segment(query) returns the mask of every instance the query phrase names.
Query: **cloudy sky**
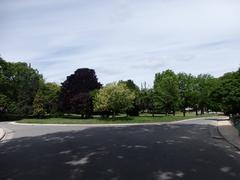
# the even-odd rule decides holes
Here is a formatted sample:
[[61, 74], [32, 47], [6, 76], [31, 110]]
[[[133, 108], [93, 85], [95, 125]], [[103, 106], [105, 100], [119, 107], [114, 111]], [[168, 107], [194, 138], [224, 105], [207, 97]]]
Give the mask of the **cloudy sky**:
[[138, 85], [145, 81], [151, 85], [154, 78], [154, 74], [170, 68], [176, 72], [185, 72], [194, 74], [205, 73], [210, 73], [215, 76], [219, 76], [228, 71], [235, 71], [240, 65], [240, 0], [234, 0], [40, 0], [0, 0], [0, 20], [1, 24], [0, 33], [0, 53], [3, 58], [9, 61], [24, 61], [30, 63], [42, 73], [47, 81], [63, 82], [67, 75], [72, 73], [78, 68], [86, 67], [95, 69], [99, 80], [104, 83], [120, 80], [133, 79]]

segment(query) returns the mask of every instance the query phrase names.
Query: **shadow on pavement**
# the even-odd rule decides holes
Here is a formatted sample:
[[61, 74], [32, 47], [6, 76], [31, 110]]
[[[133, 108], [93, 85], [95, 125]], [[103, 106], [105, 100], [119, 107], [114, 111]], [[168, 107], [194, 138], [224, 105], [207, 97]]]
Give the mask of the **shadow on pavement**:
[[214, 179], [223, 180], [240, 179], [240, 168], [239, 157], [228, 144], [222, 141], [209, 138], [209, 126], [199, 125], [184, 125], [174, 124], [174, 125], [122, 127], [105, 127], [91, 128], [80, 131], [62, 132], [33, 137], [25, 137], [12, 140], [0, 145], [0, 179], [9, 179], [7, 180], [20, 179], [27, 180], [42, 179], [59, 179], [112, 180], [149, 180], [168, 180], [187, 179], [191, 180], [204, 179]]

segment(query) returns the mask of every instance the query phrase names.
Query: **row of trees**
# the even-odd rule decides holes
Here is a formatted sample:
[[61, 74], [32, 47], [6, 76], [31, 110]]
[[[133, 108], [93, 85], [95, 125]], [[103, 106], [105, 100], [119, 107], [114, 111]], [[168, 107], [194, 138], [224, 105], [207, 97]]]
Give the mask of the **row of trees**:
[[235, 72], [227, 73], [219, 78], [215, 78], [211, 75], [205, 74], [194, 76], [190, 74], [182, 73], [176, 74], [170, 70], [155, 74], [155, 78], [153, 88], [139, 87], [131, 80], [108, 84], [104, 86], [99, 83], [94, 70], [85, 68], [77, 70], [64, 81], [60, 86], [55, 83], [46, 83], [39, 72], [26, 63], [13, 63], [7, 62], [0, 58], [0, 117], [4, 115], [15, 114], [23, 116], [27, 116], [32, 115], [40, 118], [50, 114], [64, 113], [79, 114], [84, 118], [88, 118], [95, 114], [100, 114], [106, 117], [113, 114], [113, 118], [118, 113], [124, 113], [136, 116], [141, 112], [156, 113], [162, 113], [175, 115], [176, 111], [182, 111], [185, 117], [186, 110], [194, 110], [197, 115], [209, 111], [222, 111], [228, 114], [235, 114], [240, 112], [240, 69]]
[[32, 115], [39, 116], [39, 115], [43, 116], [48, 113], [54, 113], [58, 111], [58, 97], [60, 92], [60, 88], [57, 84], [53, 83], [46, 83], [43, 78], [41, 74], [36, 70], [32, 68], [30, 64], [19, 62], [15, 63], [7, 62], [0, 57], [0, 119], [6, 118], [9, 116], [27, 116]]
[[213, 90], [217, 87], [218, 79], [210, 75], [206, 74], [198, 75], [199, 76], [194, 76], [190, 74], [183, 73], [175, 74], [172, 70], [168, 70], [161, 73], [156, 74], [154, 83], [155, 101], [156, 101], [155, 105], [157, 108], [164, 109], [165, 113], [167, 114], [171, 112], [175, 114], [176, 110], [181, 110], [185, 117], [186, 109], [192, 109], [196, 111], [197, 116], [200, 109], [202, 115], [207, 111], [212, 110], [216, 111], [220, 111], [220, 109], [211, 98]]
[[23, 63], [9, 63], [5, 61], [2, 59], [0, 59], [0, 92], [1, 108], [1, 112], [3, 112], [29, 114], [33, 112], [32, 105], [33, 100], [40, 86], [42, 80], [42, 76], [35, 70], [31, 68], [29, 64]]
[[109, 84], [99, 90], [96, 94], [94, 100], [95, 110], [103, 112], [111, 112], [114, 114], [117, 112], [125, 112], [130, 115], [132, 114], [137, 115], [139, 111], [144, 112], [152, 113], [153, 116], [156, 113], [165, 113], [166, 115], [171, 114], [175, 115], [176, 111], [182, 111], [184, 116], [185, 116], [187, 109], [195, 110], [197, 116], [200, 110], [202, 115], [207, 111], [212, 110], [216, 111], [220, 111], [221, 109], [212, 98], [213, 91], [219, 83], [217, 79], [209, 75], [200, 75], [196, 77], [190, 74], [181, 73], [177, 74], [170, 70], [168, 70], [161, 73], [157, 73], [155, 76], [154, 84], [153, 88], [149, 89], [144, 87], [140, 90], [131, 80], [127, 81], [121, 81], [118, 83]]
[[187, 110], [195, 110], [196, 115], [203, 114], [210, 111], [222, 111], [226, 114], [236, 114], [240, 112], [240, 68], [237, 72], [227, 73], [223, 76], [219, 78], [215, 78], [208, 74], [203, 74], [196, 76], [184, 73], [175, 74], [172, 70], [167, 70], [161, 73], [155, 74], [154, 87], [149, 89], [144, 87], [140, 90], [131, 80], [127, 81], [120, 81], [119, 83], [109, 84], [99, 90], [95, 97], [95, 109], [98, 111], [107, 112], [111, 112], [114, 114], [117, 112], [125, 112], [130, 115], [132, 114], [137, 115], [139, 111], [152, 113], [153, 117], [155, 113], [165, 113], [166, 115], [171, 114], [175, 115], [176, 111], [181, 111], [185, 117], [185, 115]]

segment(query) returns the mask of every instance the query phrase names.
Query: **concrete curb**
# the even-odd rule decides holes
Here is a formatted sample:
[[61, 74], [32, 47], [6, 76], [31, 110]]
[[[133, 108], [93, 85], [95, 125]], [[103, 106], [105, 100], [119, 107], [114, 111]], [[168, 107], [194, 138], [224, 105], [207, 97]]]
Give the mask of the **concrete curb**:
[[196, 120], [202, 120], [200, 119], [209, 120], [216, 119], [216, 120], [220, 119], [218, 120], [226, 119], [226, 117], [201, 117], [199, 118], [195, 118], [183, 120], [176, 121], [170, 122], [164, 122], [146, 123], [131, 123], [113, 124], [36, 124], [24, 123], [10, 122], [9, 124], [15, 125], [26, 126], [61, 126], [71, 126], [88, 127], [114, 127], [120, 126], [118, 127], [125, 126], [134, 126], [151, 125], [156, 125], [171, 124], [175, 124], [183, 122], [191, 121]]
[[232, 145], [239, 150], [240, 150], [240, 137], [238, 133], [238, 130], [235, 128], [230, 120], [226, 120], [228, 121], [218, 121], [217, 128], [219, 133], [228, 143]]
[[0, 129], [0, 139], [1, 141], [4, 137], [6, 133], [1, 127]]

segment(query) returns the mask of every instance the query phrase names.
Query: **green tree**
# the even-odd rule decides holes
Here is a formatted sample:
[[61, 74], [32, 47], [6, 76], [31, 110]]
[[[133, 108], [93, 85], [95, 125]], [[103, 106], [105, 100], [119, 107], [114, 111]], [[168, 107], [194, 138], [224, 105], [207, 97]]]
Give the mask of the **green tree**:
[[131, 108], [127, 110], [127, 114], [131, 116], [139, 116], [139, 112], [140, 108], [139, 107], [138, 100], [140, 95], [140, 91], [139, 87], [135, 84], [133, 80], [129, 80], [125, 81], [120, 81], [117, 83], [121, 84], [125, 84], [128, 89], [135, 93], [135, 99], [134, 99], [132, 108]]
[[223, 76], [218, 79], [219, 82], [216, 88], [215, 88], [211, 94], [211, 99], [212, 97], [213, 101], [217, 103], [219, 107], [223, 110], [225, 114], [240, 114], [240, 68], [238, 71], [224, 74]]
[[194, 91], [194, 76], [192, 76], [191, 74], [181, 73], [180, 73], [176, 76], [178, 76], [178, 80], [179, 96], [179, 105], [182, 111], [184, 116], [185, 116], [186, 112], [186, 108], [190, 107], [191, 108], [195, 107], [194, 106], [194, 100], [195, 96]]
[[139, 96], [137, 100], [137, 105], [138, 103], [139, 108], [142, 113], [147, 112], [152, 114], [153, 117], [156, 110], [155, 103], [155, 95], [153, 89], [149, 89], [145, 87], [140, 90]]
[[0, 59], [0, 93], [8, 97], [8, 98], [12, 103], [16, 104], [17, 110], [21, 115], [28, 115], [32, 114], [32, 106], [34, 98], [40, 86], [40, 85], [43, 81], [42, 75], [39, 74], [39, 72], [26, 63], [21, 62], [13, 63], [7, 62], [1, 58]]
[[201, 110], [201, 114], [204, 114], [204, 112], [209, 110], [209, 109], [213, 107], [213, 103], [211, 100], [210, 96], [212, 92], [216, 86], [217, 84], [217, 80], [212, 76], [208, 74], [199, 74], [195, 80], [195, 94], [196, 108]]
[[54, 83], [44, 83], [44, 84], [40, 89], [41, 92], [44, 99], [44, 107], [45, 111], [49, 114], [53, 114], [57, 112], [58, 110], [58, 103], [60, 92], [60, 86], [58, 84]]
[[172, 112], [175, 115], [176, 110], [178, 106], [179, 94], [178, 84], [178, 80], [177, 76], [174, 72], [170, 70], [167, 70], [161, 73], [157, 73], [155, 76], [154, 85], [154, 90], [156, 103], [159, 108], [163, 110], [164, 110], [166, 115]]
[[15, 113], [17, 112], [17, 108], [15, 102], [11, 101], [11, 99], [9, 99], [6, 95], [0, 94], [0, 116], [4, 114], [11, 113]]
[[86, 68], [80, 68], [82, 69], [77, 69], [74, 73], [67, 77], [67, 79], [62, 83], [59, 101], [59, 108], [62, 112], [67, 113], [74, 113], [81, 114], [82, 118], [88, 118], [92, 115], [93, 111], [93, 104], [92, 99], [91, 92], [98, 89], [102, 86], [98, 81], [97, 77], [95, 73], [95, 70]]
[[45, 109], [44, 108], [44, 101], [45, 103], [44, 97], [41, 91], [38, 91], [38, 92], [35, 97], [33, 103], [33, 116], [38, 117], [36, 118], [41, 118], [45, 117], [46, 113]]
[[113, 116], [113, 118], [115, 117], [116, 113], [122, 112], [126, 112], [128, 109], [132, 108], [135, 97], [135, 93], [130, 90], [127, 87], [124, 83], [120, 83], [116, 84], [117, 83], [110, 83], [112, 84], [107, 84], [106, 86], [102, 88], [95, 94], [94, 101], [94, 107], [95, 111], [102, 112], [111, 112]]
[[121, 83], [125, 84], [128, 89], [135, 92], [135, 93], [139, 93], [140, 89], [139, 88], [134, 82], [133, 80], [122, 81], [122, 80], [117, 83], [121, 84]]

